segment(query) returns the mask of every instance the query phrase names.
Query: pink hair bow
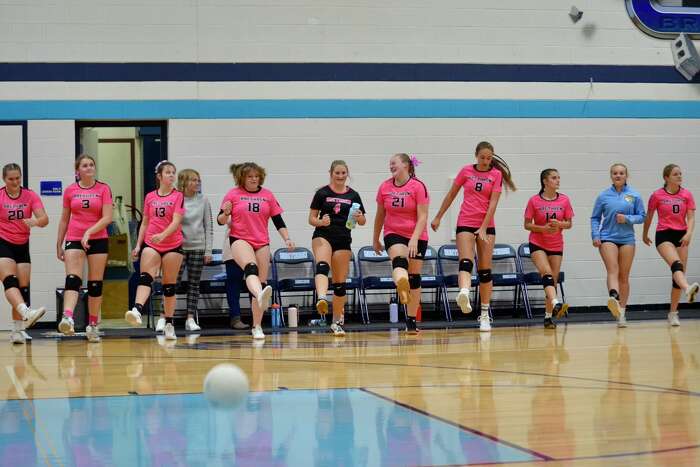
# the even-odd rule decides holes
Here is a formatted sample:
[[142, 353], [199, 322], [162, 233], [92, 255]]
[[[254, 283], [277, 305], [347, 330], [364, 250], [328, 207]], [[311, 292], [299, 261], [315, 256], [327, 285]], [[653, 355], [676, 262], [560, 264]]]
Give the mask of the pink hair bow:
[[411, 162], [415, 168], [416, 167], [418, 166], [423, 162], [419, 160], [418, 160], [416, 156], [415, 155], [411, 155], [410, 158]]

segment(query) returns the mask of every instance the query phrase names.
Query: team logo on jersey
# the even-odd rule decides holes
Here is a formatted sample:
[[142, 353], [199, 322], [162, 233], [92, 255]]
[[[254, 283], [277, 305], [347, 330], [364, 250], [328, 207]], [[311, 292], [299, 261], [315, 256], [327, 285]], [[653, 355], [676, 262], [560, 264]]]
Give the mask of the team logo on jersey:
[[694, 39], [700, 38], [700, 4], [695, 0], [625, 0], [627, 12], [637, 27], [647, 34], [659, 38], [674, 38], [684, 32]]
[[624, 200], [628, 203], [633, 203], [635, 198], [634, 197], [634, 196], [628, 194], [624, 196]]
[[336, 203], [334, 206], [333, 210], [335, 214], [339, 214], [341, 207], [340, 208], [340, 203]]

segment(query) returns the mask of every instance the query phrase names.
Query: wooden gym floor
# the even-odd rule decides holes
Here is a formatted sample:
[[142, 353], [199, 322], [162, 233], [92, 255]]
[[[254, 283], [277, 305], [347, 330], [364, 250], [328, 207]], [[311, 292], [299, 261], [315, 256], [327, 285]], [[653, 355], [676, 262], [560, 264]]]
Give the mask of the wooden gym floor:
[[[0, 465], [293, 465], [339, 466], [516, 464], [521, 465], [695, 466], [700, 464], [700, 320], [682, 319], [682, 327], [672, 329], [663, 321], [636, 322], [621, 330], [611, 323], [561, 325], [554, 331], [538, 327], [496, 328], [489, 334], [470, 329], [430, 330], [412, 338], [396, 331], [351, 333], [340, 339], [325, 333], [270, 335], [262, 346], [243, 336], [181, 337], [173, 345], [153, 338], [107, 339], [96, 345], [80, 340], [36, 338], [28, 345], [9, 345], [7, 333], [0, 334], [0, 459]], [[201, 394], [202, 380], [212, 365], [230, 361], [243, 369], [250, 378], [251, 391], [245, 404], [234, 411], [219, 411], [209, 408]]]

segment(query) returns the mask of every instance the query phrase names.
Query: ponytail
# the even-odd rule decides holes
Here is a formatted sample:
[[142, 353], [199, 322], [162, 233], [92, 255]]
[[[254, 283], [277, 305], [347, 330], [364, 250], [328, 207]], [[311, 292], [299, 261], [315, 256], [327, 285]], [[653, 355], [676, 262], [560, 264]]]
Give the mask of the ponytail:
[[541, 196], [543, 193], [545, 188], [544, 183], [544, 182], [549, 175], [553, 173], [558, 172], [558, 170], [554, 168], [547, 168], [549, 169], [544, 169], [540, 174], [540, 183], [541, 187], [539, 193]]
[[481, 150], [486, 149], [490, 150], [492, 154], [491, 168], [495, 168], [501, 172], [503, 181], [506, 186], [506, 192], [509, 188], [513, 192], [517, 190], [512, 178], [511, 172], [509, 167], [505, 161], [500, 156], [496, 155], [493, 145], [485, 140], [477, 144], [475, 151], [476, 156]]

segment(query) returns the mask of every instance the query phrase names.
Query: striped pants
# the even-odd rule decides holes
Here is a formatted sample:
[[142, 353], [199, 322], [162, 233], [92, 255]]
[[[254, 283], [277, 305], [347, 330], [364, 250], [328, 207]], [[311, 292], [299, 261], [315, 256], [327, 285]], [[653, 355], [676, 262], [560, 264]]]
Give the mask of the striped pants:
[[187, 313], [197, 315], [197, 309], [200, 292], [200, 281], [203, 269], [204, 255], [204, 250], [184, 250], [184, 256], [178, 276], [177, 282], [180, 283], [182, 278], [183, 272], [187, 267], [188, 284], [187, 297]]

